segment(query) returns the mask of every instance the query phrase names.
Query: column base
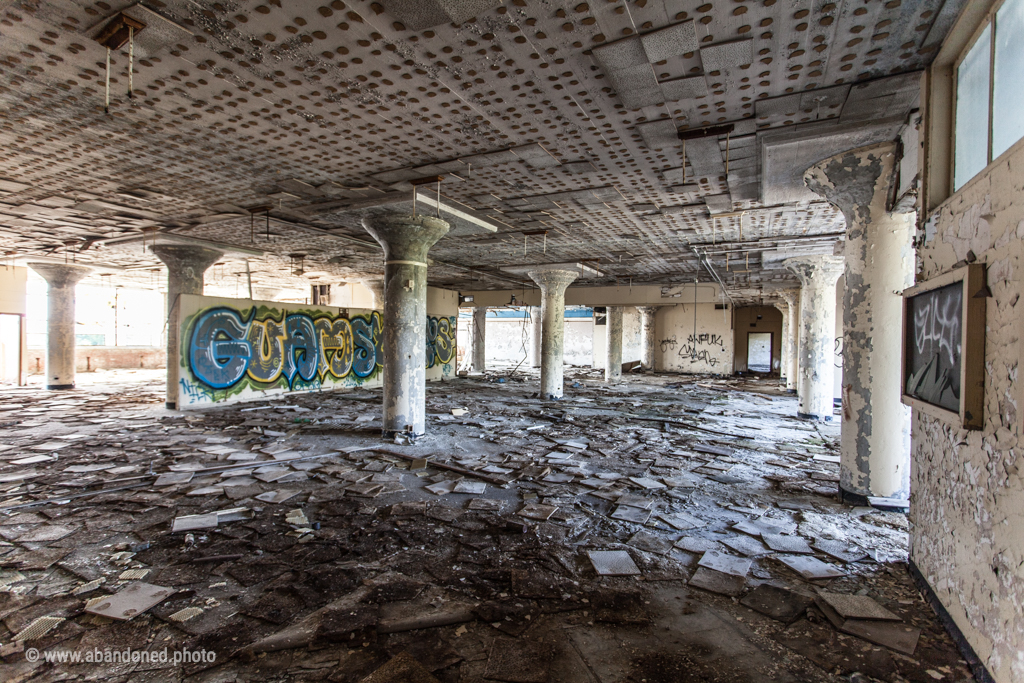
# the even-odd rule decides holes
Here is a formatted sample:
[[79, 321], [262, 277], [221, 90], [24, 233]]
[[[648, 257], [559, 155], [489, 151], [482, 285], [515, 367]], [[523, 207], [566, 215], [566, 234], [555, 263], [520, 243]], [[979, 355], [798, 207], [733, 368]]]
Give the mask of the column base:
[[797, 416], [802, 419], [815, 420], [813, 421], [832, 422], [834, 418], [834, 415], [820, 416], [811, 414], [807, 414], [798, 412]]
[[844, 489], [842, 485], [838, 485], [838, 493], [840, 502], [846, 504], [857, 507], [870, 507], [870, 503], [867, 496]]
[[73, 383], [69, 384], [51, 385], [46, 385], [46, 390], [65, 390], [74, 389], [76, 385]]
[[398, 436], [403, 436], [411, 441], [415, 441], [425, 435], [425, 432], [415, 433], [402, 430], [382, 430], [382, 439], [393, 441]]

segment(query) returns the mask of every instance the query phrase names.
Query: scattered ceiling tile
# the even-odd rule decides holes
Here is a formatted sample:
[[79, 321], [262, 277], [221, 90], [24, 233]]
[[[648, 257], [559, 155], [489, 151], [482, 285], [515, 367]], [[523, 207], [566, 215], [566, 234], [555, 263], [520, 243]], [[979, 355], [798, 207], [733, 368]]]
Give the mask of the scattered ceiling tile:
[[501, 0], [385, 0], [385, 9], [399, 19], [408, 30], [417, 31], [448, 23], [461, 23], [476, 16], [484, 11], [500, 4]]
[[650, 62], [657, 62], [686, 53], [695, 51], [699, 48], [693, 20], [680, 23], [639, 36], [640, 40]]
[[568, 172], [568, 173], [582, 175], [594, 173], [598, 171], [597, 167], [589, 160], [582, 160], [580, 161], [569, 162], [561, 164], [561, 168]]
[[636, 129], [640, 134], [646, 146], [650, 149], [658, 149], [671, 146], [679, 145], [680, 141], [678, 137], [676, 125], [672, 119], [662, 119], [660, 120], [637, 124]]
[[538, 143], [531, 144], [513, 148], [509, 150], [533, 168], [550, 168], [559, 166], [560, 162]]
[[753, 40], [737, 40], [701, 47], [700, 53], [705, 72], [720, 71], [735, 69], [743, 65], [750, 64], [753, 60]]
[[661, 82], [661, 87], [664, 93], [666, 101], [670, 102], [706, 96], [708, 92], [707, 83], [704, 76], [692, 76], [694, 77], [680, 78]]

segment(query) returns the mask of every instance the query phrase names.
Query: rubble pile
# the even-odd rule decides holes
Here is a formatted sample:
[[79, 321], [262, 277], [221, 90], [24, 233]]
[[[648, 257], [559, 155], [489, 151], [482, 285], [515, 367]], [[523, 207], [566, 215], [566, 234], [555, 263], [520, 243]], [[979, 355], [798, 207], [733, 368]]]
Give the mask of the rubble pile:
[[[303, 394], [179, 414], [162, 409], [162, 386], [127, 382], [98, 390], [51, 393], [11, 389], [0, 393], [0, 649], [6, 681], [111, 677], [121, 680], [546, 681], [799, 681], [862, 680], [899, 681], [972, 680], [954, 646], [906, 573], [907, 523], [903, 514], [838, 504], [838, 426], [793, 419], [795, 401], [770, 382], [632, 375], [622, 384], [594, 383], [585, 371], [571, 372], [564, 401], [531, 400], [529, 384], [480, 377], [427, 386], [428, 435], [411, 445], [380, 441], [380, 392], [364, 390]], [[178, 664], [58, 664], [26, 658], [28, 650], [97, 648], [211, 650], [216, 659]]]

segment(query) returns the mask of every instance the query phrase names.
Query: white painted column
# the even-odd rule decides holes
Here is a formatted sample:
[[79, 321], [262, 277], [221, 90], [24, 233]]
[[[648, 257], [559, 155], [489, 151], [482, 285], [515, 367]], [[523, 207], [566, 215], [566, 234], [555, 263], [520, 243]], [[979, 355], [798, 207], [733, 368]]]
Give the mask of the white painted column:
[[621, 380], [622, 372], [623, 320], [623, 306], [606, 306], [606, 349], [605, 382], [616, 382]]
[[538, 306], [532, 306], [528, 308], [531, 319], [531, 366], [537, 368], [541, 367], [542, 349], [542, 307]]
[[787, 374], [789, 366], [789, 362], [788, 353], [789, 351], [787, 342], [788, 338], [789, 327], [791, 320], [788, 309], [788, 306], [785, 301], [774, 301], [773, 305], [782, 315], [782, 324], [780, 346], [780, 380], [784, 383], [787, 379]]
[[470, 372], [474, 374], [480, 374], [485, 372], [486, 366], [486, 323], [487, 307], [478, 306], [473, 309], [471, 336], [471, 365]]
[[47, 301], [47, 351], [45, 369], [45, 387], [50, 390], [75, 389], [76, 363], [76, 338], [75, 333], [76, 315], [75, 294], [77, 283], [91, 272], [91, 268], [70, 264], [31, 263], [27, 265], [48, 282]]
[[644, 370], [649, 371], [654, 371], [655, 354], [656, 344], [656, 316], [659, 306], [641, 306], [636, 308], [641, 316], [641, 351], [642, 353], [641, 364]]
[[179, 297], [184, 294], [203, 294], [204, 286], [204, 276], [207, 269], [223, 257], [223, 252], [199, 246], [165, 244], [152, 246], [151, 251], [166, 265], [168, 272], [167, 315], [167, 379], [166, 408], [173, 409], [177, 408], [178, 386], [181, 362], [178, 343], [179, 311]]
[[412, 439], [425, 434], [425, 401], [427, 294], [427, 254], [431, 246], [448, 232], [450, 224], [438, 218], [403, 214], [382, 214], [363, 218], [363, 227], [383, 246], [385, 258], [385, 291], [382, 324], [383, 375], [384, 393], [382, 436], [388, 440], [402, 433]]
[[888, 213], [887, 202], [895, 159], [895, 144], [888, 142], [845, 152], [817, 164], [804, 175], [808, 186], [842, 211], [846, 219], [844, 316], [843, 321], [843, 364], [840, 496], [853, 504], [865, 504], [868, 497], [909, 498], [911, 408], [901, 403], [901, 349], [902, 299], [898, 293], [914, 283], [913, 218], [911, 213]]
[[778, 291], [778, 295], [785, 301], [787, 312], [786, 316], [789, 324], [785, 332], [784, 344], [786, 361], [784, 361], [785, 367], [786, 386], [787, 390], [795, 392], [798, 388], [799, 374], [799, 344], [801, 323], [800, 318], [800, 289]]
[[541, 396], [542, 400], [558, 399], [563, 396], [564, 322], [565, 312], [565, 290], [579, 276], [579, 271], [560, 268], [545, 268], [541, 266], [531, 270], [526, 274], [541, 288], [542, 305]]
[[798, 391], [799, 403], [798, 416], [807, 418], [831, 422], [833, 416], [834, 372], [834, 340], [836, 319], [835, 290], [836, 283], [843, 270], [843, 258], [827, 255], [817, 255], [788, 259], [782, 263], [801, 279], [800, 343], [799, 353], [800, 363]]

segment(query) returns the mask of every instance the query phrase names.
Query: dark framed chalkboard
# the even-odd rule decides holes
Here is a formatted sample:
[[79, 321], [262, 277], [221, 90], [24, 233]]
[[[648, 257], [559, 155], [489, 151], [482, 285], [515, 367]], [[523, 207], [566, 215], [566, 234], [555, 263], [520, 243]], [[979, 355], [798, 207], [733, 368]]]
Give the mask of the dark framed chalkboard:
[[970, 264], [910, 288], [904, 291], [902, 379], [902, 403], [967, 429], [981, 429], [983, 424], [984, 381], [985, 310], [987, 293], [985, 267], [981, 264]]

